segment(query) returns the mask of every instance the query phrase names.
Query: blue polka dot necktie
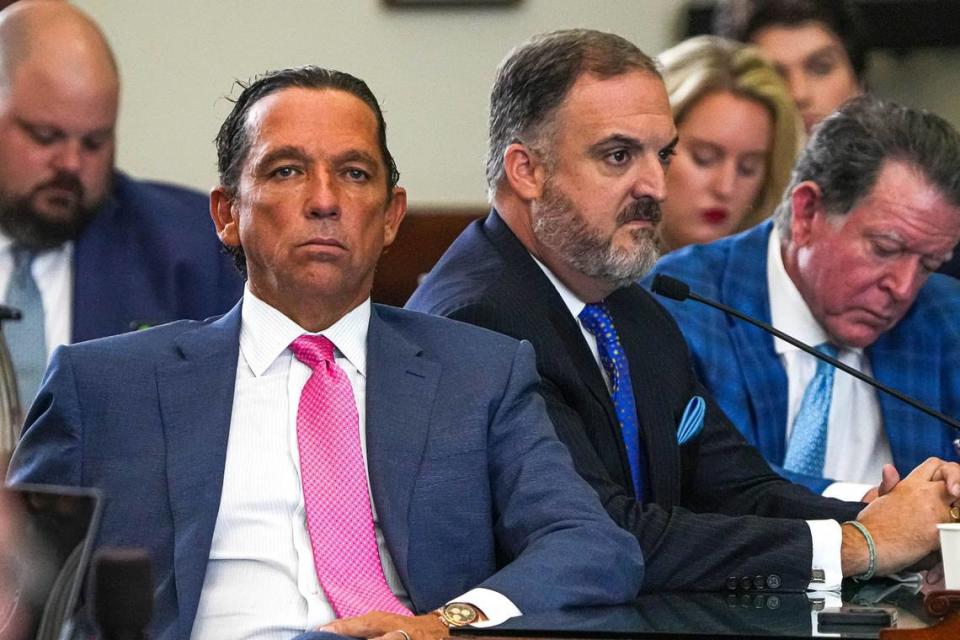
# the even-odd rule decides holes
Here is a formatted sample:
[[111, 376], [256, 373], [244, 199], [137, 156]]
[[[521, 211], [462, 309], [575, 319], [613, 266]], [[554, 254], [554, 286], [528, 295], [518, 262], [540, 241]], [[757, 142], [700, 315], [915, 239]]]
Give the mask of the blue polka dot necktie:
[[[823, 477], [828, 427], [835, 368], [825, 361], [818, 360], [815, 374], [805, 389], [800, 406], [796, 415], [788, 444], [783, 466], [788, 471], [819, 477]], [[839, 352], [833, 344], [823, 343], [816, 348], [820, 351], [835, 358]]]
[[612, 399], [620, 425], [630, 467], [633, 485], [639, 501], [644, 501], [644, 461], [635, 401], [628, 363], [611, 317], [604, 303], [586, 305], [578, 316], [584, 327], [596, 337], [600, 359], [610, 379]]

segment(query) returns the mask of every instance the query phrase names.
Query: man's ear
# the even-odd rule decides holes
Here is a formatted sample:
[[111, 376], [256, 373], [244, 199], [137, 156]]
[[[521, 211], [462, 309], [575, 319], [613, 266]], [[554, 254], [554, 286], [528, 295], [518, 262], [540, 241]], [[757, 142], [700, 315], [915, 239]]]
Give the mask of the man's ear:
[[392, 197], [386, 208], [384, 223], [384, 247], [391, 245], [395, 239], [400, 225], [406, 214], [407, 208], [407, 197], [405, 189], [396, 185], [392, 192]]
[[798, 247], [805, 246], [810, 240], [815, 224], [824, 222], [826, 213], [824, 209], [822, 191], [818, 184], [812, 181], [804, 181], [794, 187], [791, 193], [791, 241]]
[[234, 211], [234, 201], [223, 186], [217, 186], [210, 191], [210, 211], [218, 236], [223, 244], [230, 247], [240, 247], [239, 222]]
[[509, 145], [504, 152], [503, 160], [505, 177], [512, 191], [523, 200], [533, 200], [542, 197], [546, 174], [546, 170], [539, 154], [522, 143], [517, 142]]

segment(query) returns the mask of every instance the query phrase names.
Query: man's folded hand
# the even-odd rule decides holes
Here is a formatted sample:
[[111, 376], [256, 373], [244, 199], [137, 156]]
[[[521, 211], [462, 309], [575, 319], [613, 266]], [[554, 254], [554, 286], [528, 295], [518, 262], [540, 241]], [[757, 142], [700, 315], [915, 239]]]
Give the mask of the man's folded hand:
[[320, 630], [347, 636], [383, 640], [438, 640], [449, 635], [449, 631], [440, 621], [436, 614], [430, 613], [412, 617], [383, 612], [373, 612], [356, 617], [339, 619], [320, 628]]
[[[883, 575], [916, 565], [939, 547], [938, 523], [951, 521], [950, 508], [960, 495], [960, 465], [935, 458], [930, 458], [915, 469], [905, 478], [897, 482], [892, 474], [885, 473], [879, 494], [856, 518], [871, 534], [876, 547], [876, 574]], [[844, 575], [855, 575], [866, 570], [866, 547], [860, 533], [848, 527], [844, 529]]]

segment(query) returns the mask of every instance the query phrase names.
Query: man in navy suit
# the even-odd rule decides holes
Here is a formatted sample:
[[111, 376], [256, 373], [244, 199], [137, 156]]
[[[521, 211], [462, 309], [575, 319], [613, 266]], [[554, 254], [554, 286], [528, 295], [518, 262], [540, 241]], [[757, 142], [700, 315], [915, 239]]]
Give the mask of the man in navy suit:
[[[406, 195], [386, 145], [384, 121], [375, 97], [362, 81], [341, 72], [308, 67], [269, 73], [245, 88], [217, 136], [221, 184], [211, 194], [211, 210], [220, 239], [244, 264], [248, 282], [241, 302], [219, 320], [178, 322], [146, 331], [58, 349], [11, 463], [10, 480], [99, 487], [108, 496], [98, 544], [142, 546], [150, 550], [157, 582], [154, 634], [162, 638], [287, 638], [314, 627], [350, 636], [425, 639], [449, 634], [447, 627], [476, 617], [501, 620], [521, 612], [630, 601], [639, 589], [644, 571], [638, 545], [605, 515], [594, 492], [576, 474], [545, 413], [530, 344], [443, 319], [370, 304], [374, 266], [405, 215]], [[327, 545], [358, 543], [367, 539], [375, 554], [373, 566], [358, 557], [337, 580], [330, 572], [354, 547], [329, 555]], [[315, 488], [355, 462], [362, 478], [359, 494], [337, 481], [321, 496]], [[302, 362], [302, 344], [326, 344], [333, 352], [318, 366]], [[344, 535], [346, 513], [364, 515], [363, 535]], [[309, 438], [351, 438], [356, 446], [334, 450]], [[327, 396], [313, 393], [320, 366], [332, 378]], [[343, 614], [345, 592], [363, 615]], [[311, 421], [328, 401], [341, 408]], [[315, 471], [325, 460], [332, 465], [319, 477]], [[360, 574], [375, 576], [359, 586]]]
[[227, 311], [239, 295], [243, 283], [219, 248], [209, 219], [207, 198], [196, 192], [167, 185], [137, 181], [113, 170], [119, 87], [116, 65], [108, 45], [92, 20], [68, 3], [25, 0], [0, 12], [0, 299], [22, 309], [24, 320], [6, 325], [25, 406], [33, 398], [50, 352], [59, 345], [125, 332], [135, 327], [186, 318], [200, 319]]
[[[549, 412], [561, 440], [569, 447], [578, 471], [596, 489], [612, 518], [639, 538], [646, 563], [645, 589], [767, 591], [839, 587], [842, 576], [883, 574], [908, 566], [938, 546], [935, 523], [950, 520], [950, 503], [960, 495], [957, 465], [931, 459], [870, 506], [822, 498], [777, 476], [731, 424], [696, 377], [678, 326], [652, 296], [633, 282], [653, 263], [660, 202], [666, 197], [665, 175], [677, 136], [663, 82], [650, 58], [623, 37], [587, 30], [565, 30], [537, 36], [512, 51], [500, 65], [491, 94], [487, 179], [494, 210], [462, 233], [412, 296], [407, 307], [460, 319], [533, 343]], [[949, 473], [949, 495], [938, 479]]]
[[[811, 345], [831, 344], [843, 362], [951, 416], [960, 416], [960, 330], [960, 281], [933, 273], [948, 259], [960, 235], [960, 134], [938, 116], [870, 98], [859, 98], [822, 122], [800, 157], [775, 219], [736, 236], [671, 253], [659, 261], [653, 271], [681, 278], [698, 292], [763, 320]], [[958, 460], [952, 441], [959, 435], [945, 424], [845, 374], [835, 373], [830, 394], [823, 397], [827, 418], [821, 425], [822, 449], [815, 464], [808, 464], [791, 454], [807, 436], [803, 407], [818, 366], [814, 358], [750, 325], [693, 302], [664, 301], [685, 334], [700, 375], [739, 430], [784, 476], [828, 495], [860, 500], [886, 463], [906, 472], [930, 456]]]

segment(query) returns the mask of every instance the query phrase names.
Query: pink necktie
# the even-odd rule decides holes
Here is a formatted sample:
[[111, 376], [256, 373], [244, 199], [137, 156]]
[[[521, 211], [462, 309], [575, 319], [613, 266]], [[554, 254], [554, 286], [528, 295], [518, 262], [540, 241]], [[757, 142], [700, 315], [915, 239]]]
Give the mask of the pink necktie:
[[384, 577], [377, 547], [364, 465], [359, 436], [358, 415], [351, 385], [347, 376], [334, 362], [334, 345], [324, 336], [302, 335], [290, 344], [296, 358], [311, 368], [312, 373], [301, 393], [297, 417], [297, 430], [306, 519], [318, 580], [338, 618], [350, 617], [374, 611], [383, 611], [411, 615], [392, 593]]

